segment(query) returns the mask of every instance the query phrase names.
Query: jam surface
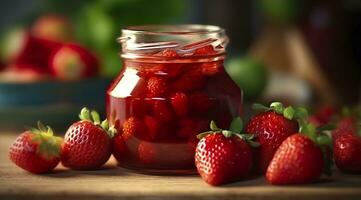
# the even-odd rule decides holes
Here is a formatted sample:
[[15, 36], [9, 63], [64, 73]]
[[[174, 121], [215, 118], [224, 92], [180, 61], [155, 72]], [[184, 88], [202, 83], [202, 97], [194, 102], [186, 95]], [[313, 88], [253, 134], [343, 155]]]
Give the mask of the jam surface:
[[213, 46], [206, 46], [195, 50], [191, 55], [179, 56], [174, 50], [165, 50], [157, 53], [162, 59], [153, 62], [152, 60], [124, 59], [123, 70], [107, 90], [107, 117], [111, 124], [115, 126], [118, 132], [114, 141], [114, 155], [121, 166], [138, 170], [150, 172], [184, 172], [194, 170], [194, 153], [198, 140], [196, 135], [209, 129], [210, 120], [214, 120], [221, 128], [228, 128], [232, 119], [240, 115], [242, 107], [242, 95], [240, 90], [227, 74], [223, 66], [223, 60], [203, 59], [207, 57], [212, 58]]

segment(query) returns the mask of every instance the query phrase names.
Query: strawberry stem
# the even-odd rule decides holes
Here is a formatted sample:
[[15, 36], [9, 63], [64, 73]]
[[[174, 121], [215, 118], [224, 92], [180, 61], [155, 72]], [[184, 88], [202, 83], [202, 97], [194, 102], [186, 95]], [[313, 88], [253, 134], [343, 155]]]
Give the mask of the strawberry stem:
[[95, 125], [98, 126], [107, 132], [107, 133], [111, 139], [115, 135], [117, 131], [114, 126], [109, 126], [109, 123], [107, 119], [101, 121], [99, 113], [94, 110], [89, 110], [89, 109], [85, 107], [83, 108], [82, 108], [80, 112], [79, 117], [82, 121], [87, 121], [91, 122]]
[[[210, 134], [220, 134], [224, 135], [224, 137], [228, 138], [234, 136], [238, 137], [241, 139], [246, 141], [250, 146], [254, 147], [258, 147], [259, 145], [259, 143], [252, 141], [254, 139], [255, 135], [253, 134], [243, 134], [241, 133], [243, 125], [242, 120], [238, 117], [233, 120], [231, 124], [235, 124], [233, 125], [233, 129], [235, 130], [223, 130], [219, 128], [213, 120], [211, 121], [210, 126], [210, 131], [203, 132], [197, 135], [197, 138], [200, 139]], [[232, 129], [232, 125], [231, 126]]]

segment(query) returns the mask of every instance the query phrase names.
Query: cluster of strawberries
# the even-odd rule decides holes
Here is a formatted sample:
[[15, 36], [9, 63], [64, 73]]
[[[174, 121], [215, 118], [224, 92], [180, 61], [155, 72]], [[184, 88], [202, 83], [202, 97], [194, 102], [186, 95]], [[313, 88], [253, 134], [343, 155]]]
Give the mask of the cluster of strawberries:
[[[253, 116], [245, 127], [245, 134], [241, 133], [243, 126], [239, 119], [233, 121], [229, 130], [223, 130], [219, 128], [212, 122], [210, 131], [198, 135], [201, 139], [197, 147], [195, 155], [195, 163], [199, 173], [206, 182], [212, 185], [220, 185], [249, 177], [252, 172], [264, 174], [268, 182], [275, 185], [292, 184], [303, 184], [317, 181], [323, 173], [330, 175], [332, 159], [341, 171], [347, 173], [361, 173], [361, 138], [357, 132], [358, 128], [356, 117], [347, 117], [340, 120], [336, 128], [332, 132], [330, 126], [320, 126], [330, 121], [334, 113], [323, 110], [308, 118], [307, 110], [302, 108], [284, 107], [280, 102], [276, 102], [267, 107], [256, 104], [255, 109], [262, 111]], [[315, 119], [326, 119], [320, 123], [314, 124]]]
[[20, 29], [10, 33], [7, 39], [2, 43], [2, 60], [5, 64], [3, 76], [9, 79], [16, 77], [17, 81], [36, 81], [40, 79], [53, 78], [64, 80], [75, 80], [83, 78], [90, 77], [97, 75], [99, 71], [99, 63], [97, 58], [94, 54], [84, 47], [74, 42], [73, 41], [71, 22], [64, 17], [56, 15], [46, 15], [36, 20], [29, 30]]
[[76, 122], [69, 127], [64, 137], [64, 139], [60, 137], [54, 136], [53, 130], [48, 126], [44, 126], [42, 123], [38, 122], [38, 128], [33, 128], [21, 134], [10, 147], [9, 156], [14, 163], [20, 167], [30, 172], [38, 174], [41, 173], [47, 173], [56, 167], [61, 160], [63, 165], [72, 169], [81, 170], [86, 170], [99, 169], [110, 157], [112, 150], [112, 137], [117, 132], [113, 127], [109, 127], [109, 124], [107, 120], [101, 121], [99, 115], [96, 111], [91, 111], [84, 107], [79, 115], [80, 121]]
[[[163, 59], [171, 56], [172, 59], [182, 58], [184, 62], [172, 63], [168, 62], [158, 63], [138, 62], [125, 60], [122, 76], [124, 80], [128, 79], [128, 71], [135, 71], [139, 77], [137, 84], [130, 94], [123, 95], [121, 99], [112, 93], [119, 82], [115, 81], [108, 91], [108, 97], [107, 101], [109, 118], [119, 132], [114, 140], [119, 140], [118, 144], [127, 143], [127, 149], [128, 159], [121, 155], [124, 150], [122, 145], [114, 145], [116, 157], [120, 162], [150, 168], [160, 166], [176, 169], [180, 166], [191, 168], [194, 164], [194, 150], [198, 140], [195, 135], [207, 130], [211, 120], [215, 120], [222, 127], [228, 127], [232, 119], [239, 111], [241, 104], [241, 94], [238, 87], [231, 80], [225, 72], [221, 61], [201, 62], [187, 61], [172, 50], [168, 49], [155, 54]], [[204, 56], [215, 53], [212, 46], [205, 46], [195, 50], [191, 55], [187, 55], [187, 58], [199, 56]], [[163, 152], [173, 153], [175, 155], [165, 156]], [[174, 150], [175, 146], [179, 147], [179, 150]], [[179, 160], [183, 160], [181, 166]], [[219, 86], [221, 81], [223, 85]]]

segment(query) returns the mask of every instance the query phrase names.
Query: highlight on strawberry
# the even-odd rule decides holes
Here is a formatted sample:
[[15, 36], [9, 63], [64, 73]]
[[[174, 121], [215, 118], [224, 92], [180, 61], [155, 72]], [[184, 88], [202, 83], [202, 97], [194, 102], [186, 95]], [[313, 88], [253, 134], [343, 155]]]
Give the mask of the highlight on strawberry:
[[278, 148], [285, 139], [293, 134], [297, 133], [299, 127], [299, 123], [307, 120], [308, 113], [307, 110], [301, 107], [294, 107], [290, 106], [286, 107], [280, 102], [272, 102], [269, 107], [264, 106], [260, 104], [254, 104], [253, 107], [254, 110], [258, 111], [258, 113], [252, 116], [246, 125], [245, 129], [247, 133], [256, 134], [256, 140], [260, 145], [257, 151], [257, 157], [256, 170], [260, 173], [264, 173]]
[[195, 164], [198, 171], [203, 180], [207, 183], [214, 186], [232, 182], [240, 180], [248, 176], [250, 173], [253, 163], [252, 147], [257, 147], [259, 144], [253, 141], [254, 135], [248, 134], [242, 134], [243, 124], [240, 118], [236, 118], [232, 122], [229, 130], [223, 130], [218, 127], [213, 120], [210, 124], [211, 130], [197, 135], [200, 140], [197, 146], [195, 154]]
[[108, 120], [101, 121], [98, 113], [93, 110], [91, 111], [87, 108], [83, 108], [79, 115], [80, 121], [73, 123], [68, 129], [64, 137], [64, 142], [62, 150], [62, 164], [66, 167], [73, 169], [80, 170], [93, 170], [98, 169], [104, 165], [111, 155], [112, 145], [111, 139], [117, 131], [113, 126], [109, 126]]
[[331, 175], [332, 156], [331, 149], [331, 145], [332, 141], [329, 135], [317, 132], [315, 124], [301, 124], [300, 131], [290, 136], [285, 140], [282, 143], [276, 152], [268, 167], [266, 174], [266, 178], [268, 182], [274, 185], [301, 184], [311, 183], [316, 181], [319, 179], [323, 172], [327, 175]]
[[55, 136], [53, 130], [48, 126], [44, 126], [39, 120], [38, 124], [38, 128], [31, 128], [20, 135], [17, 138], [10, 147], [9, 152], [9, 159], [19, 167], [29, 172], [37, 174], [47, 173], [54, 169], [60, 161], [60, 154], [62, 141], [62, 138]]

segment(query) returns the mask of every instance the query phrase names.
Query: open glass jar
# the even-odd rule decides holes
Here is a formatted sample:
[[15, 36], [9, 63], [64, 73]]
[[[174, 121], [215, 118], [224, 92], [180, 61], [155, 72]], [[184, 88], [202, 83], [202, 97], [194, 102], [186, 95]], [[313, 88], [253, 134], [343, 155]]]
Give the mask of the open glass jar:
[[240, 115], [242, 108], [242, 92], [225, 71], [223, 64], [225, 50], [228, 40], [224, 30], [216, 26], [196, 25], [180, 25], [174, 26], [166, 25], [136, 26], [122, 30], [122, 36], [118, 39], [122, 46], [123, 69], [107, 91], [107, 117], [111, 124], [119, 131], [114, 140], [114, 155], [120, 166], [148, 173], [194, 173], [194, 152], [198, 141], [196, 135], [209, 129], [210, 120], [214, 120], [220, 128], [228, 128], [232, 119]]

